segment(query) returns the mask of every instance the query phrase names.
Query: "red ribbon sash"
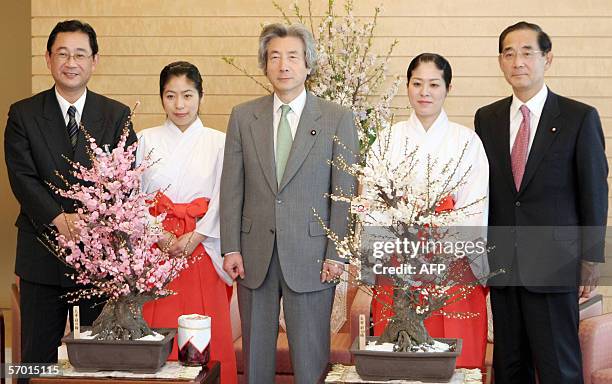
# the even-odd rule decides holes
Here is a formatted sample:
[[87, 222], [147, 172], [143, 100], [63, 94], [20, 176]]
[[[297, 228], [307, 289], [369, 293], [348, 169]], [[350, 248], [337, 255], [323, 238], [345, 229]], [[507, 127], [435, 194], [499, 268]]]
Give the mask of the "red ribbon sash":
[[172, 233], [178, 237], [184, 234], [195, 230], [197, 219], [204, 216], [208, 209], [209, 200], [203, 197], [195, 199], [189, 203], [173, 203], [165, 194], [158, 192], [153, 200], [154, 205], [149, 208], [150, 215], [157, 216], [163, 213], [167, 214], [162, 224], [165, 230]]

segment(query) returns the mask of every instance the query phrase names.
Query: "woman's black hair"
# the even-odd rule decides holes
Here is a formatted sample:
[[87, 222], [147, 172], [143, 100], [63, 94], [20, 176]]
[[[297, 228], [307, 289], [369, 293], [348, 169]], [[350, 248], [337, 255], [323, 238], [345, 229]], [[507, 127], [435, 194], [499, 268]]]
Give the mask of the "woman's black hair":
[[432, 53], [422, 53], [417, 56], [413, 58], [408, 67], [407, 72], [407, 82], [409, 83], [412, 76], [412, 72], [417, 69], [417, 68], [421, 63], [432, 62], [436, 65], [437, 68], [443, 72], [443, 79], [445, 83], [445, 86], [448, 91], [452, 78], [452, 70], [449, 62], [442, 56], [438, 54]]
[[194, 86], [198, 92], [200, 99], [203, 95], [202, 78], [198, 69], [195, 65], [185, 61], [178, 61], [166, 65], [162, 70], [160, 74], [160, 79], [159, 83], [160, 87], [160, 97], [163, 97], [163, 92], [166, 85], [172, 77], [178, 77], [185, 75], [189, 80], [193, 82]]

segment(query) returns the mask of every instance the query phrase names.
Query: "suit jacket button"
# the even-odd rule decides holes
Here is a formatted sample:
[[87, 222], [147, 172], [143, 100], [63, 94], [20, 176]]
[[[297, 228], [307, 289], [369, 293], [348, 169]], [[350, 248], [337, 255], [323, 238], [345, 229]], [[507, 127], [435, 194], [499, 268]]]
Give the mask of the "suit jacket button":
[[276, 200], [277, 204], [282, 204], [282, 200], [278, 199]]
[[518, 202], [515, 202], [515, 206], [518, 207], [522, 206], [521, 205], [520, 201], [516, 201]]

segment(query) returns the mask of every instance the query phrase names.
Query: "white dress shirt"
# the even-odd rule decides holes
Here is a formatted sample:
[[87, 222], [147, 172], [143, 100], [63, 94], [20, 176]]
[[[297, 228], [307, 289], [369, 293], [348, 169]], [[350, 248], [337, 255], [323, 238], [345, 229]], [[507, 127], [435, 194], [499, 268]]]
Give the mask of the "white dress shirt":
[[[287, 118], [291, 129], [292, 138], [295, 138], [300, 118], [306, 102], [307, 95], [304, 89], [303, 92], [288, 104], [291, 109], [287, 114]], [[281, 106], [285, 104], [280, 99], [276, 94], [274, 94], [273, 103], [273, 125], [274, 153], [276, 157], [277, 136], [278, 128], [282, 114]]]
[[542, 112], [547, 96], [548, 90], [545, 84], [544, 84], [541, 90], [529, 100], [525, 104], [514, 94], [510, 109], [510, 153], [511, 151], [523, 118], [520, 108], [522, 105], [526, 105], [530, 112], [530, 132], [528, 150], [527, 154], [528, 154], [532, 146]]
[[61, 109], [62, 115], [64, 117], [66, 126], [68, 125], [69, 119], [68, 110], [71, 105], [75, 107], [77, 111], [75, 114], [75, 119], [78, 125], [80, 125], [81, 119], [86, 98], [87, 90], [84, 91], [84, 92], [74, 104], [71, 104], [61, 96], [55, 87], [55, 93]]

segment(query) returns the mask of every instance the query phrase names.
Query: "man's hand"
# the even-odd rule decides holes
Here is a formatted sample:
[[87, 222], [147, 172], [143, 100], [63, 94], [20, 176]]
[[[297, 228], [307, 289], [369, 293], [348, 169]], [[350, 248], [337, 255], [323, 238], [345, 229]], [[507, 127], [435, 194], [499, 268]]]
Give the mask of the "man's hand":
[[57, 231], [67, 239], [75, 241], [78, 235], [75, 227], [75, 223], [80, 219], [77, 213], [72, 213], [70, 214], [66, 213], [61, 213], [52, 220], [52, 224], [56, 227]]
[[600, 277], [600, 263], [585, 261], [581, 261], [581, 285], [579, 288], [578, 294], [579, 298], [589, 298], [594, 291], [598, 284], [598, 281]]
[[195, 249], [201, 242], [205, 240], [205, 236], [194, 231], [183, 234], [183, 235], [178, 238], [168, 247], [168, 252], [171, 257], [178, 257], [182, 256], [186, 257], [191, 255]]
[[344, 271], [344, 263], [327, 260], [323, 263], [321, 274], [321, 283], [328, 282], [332, 282], [337, 279], [341, 277], [341, 276]]
[[242, 256], [240, 252], [231, 252], [224, 255], [223, 260], [223, 268], [226, 273], [235, 281], [238, 276], [243, 279], [245, 275]]

